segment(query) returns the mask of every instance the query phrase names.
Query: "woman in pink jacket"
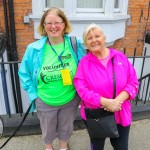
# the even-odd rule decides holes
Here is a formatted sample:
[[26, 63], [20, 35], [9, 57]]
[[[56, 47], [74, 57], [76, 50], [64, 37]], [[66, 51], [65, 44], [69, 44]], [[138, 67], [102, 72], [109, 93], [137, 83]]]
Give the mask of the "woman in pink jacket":
[[[91, 108], [103, 108], [108, 111], [114, 112], [118, 130], [119, 134], [119, 138], [110, 138], [111, 145], [113, 146], [114, 150], [128, 150], [128, 140], [130, 127], [132, 120], [131, 100], [134, 99], [138, 91], [138, 85], [139, 87], [137, 76], [134, 68], [127, 58], [123, 53], [116, 50], [112, 48], [106, 48], [105, 45], [106, 38], [102, 30], [99, 26], [95, 24], [91, 24], [84, 30], [83, 37], [84, 42], [86, 46], [90, 52], [86, 56], [82, 58], [79, 64], [78, 69], [74, 81], [77, 91], [82, 100], [81, 109], [80, 108], [81, 115], [86, 124], [86, 116], [84, 111], [84, 107]], [[104, 148], [105, 138], [90, 138], [91, 142], [91, 150], [103, 150]], [[114, 58], [114, 68], [116, 76], [116, 96], [113, 100], [113, 83], [112, 58]]]

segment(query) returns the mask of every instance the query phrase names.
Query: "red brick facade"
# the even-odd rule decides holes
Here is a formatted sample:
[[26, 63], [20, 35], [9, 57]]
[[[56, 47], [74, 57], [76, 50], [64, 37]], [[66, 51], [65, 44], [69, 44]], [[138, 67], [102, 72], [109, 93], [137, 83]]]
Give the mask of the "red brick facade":
[[[117, 49], [121, 49], [125, 47], [126, 47], [128, 54], [129, 55], [133, 55], [133, 51], [136, 46], [138, 54], [138, 55], [142, 55], [142, 52], [144, 43], [144, 39], [146, 31], [150, 30], [150, 16], [148, 19], [148, 13], [150, 13], [150, 10], [148, 10], [149, 6], [149, 0], [129, 0], [128, 14], [129, 14], [131, 18], [130, 20], [131, 21], [127, 23], [126, 28], [125, 37], [116, 41], [114, 45], [115, 48]], [[142, 16], [142, 12], [143, 10], [143, 14]], [[130, 25], [127, 24], [129, 23]]]
[[[148, 18], [148, 13], [150, 13], [150, 10], [148, 10], [149, 0], [129, 0], [129, 2], [128, 13], [131, 17], [130, 21], [127, 23], [126, 28], [125, 37], [116, 41], [113, 47], [117, 49], [121, 49], [126, 48], [127, 52], [128, 55], [132, 55], [135, 47], [137, 48], [138, 52], [137, 54], [140, 55], [142, 54], [145, 32], [149, 30], [150, 30], [150, 18]], [[30, 21], [30, 24], [24, 24], [24, 16], [29, 15], [32, 11], [32, 1], [30, 0], [14, 0], [14, 11], [15, 23], [16, 35], [17, 49], [20, 60], [21, 59], [28, 44], [34, 41], [34, 34], [33, 23], [34, 22]], [[3, 6], [3, 0], [0, 0], [0, 32], [5, 32], [4, 9]], [[142, 14], [143, 11], [143, 16]]]

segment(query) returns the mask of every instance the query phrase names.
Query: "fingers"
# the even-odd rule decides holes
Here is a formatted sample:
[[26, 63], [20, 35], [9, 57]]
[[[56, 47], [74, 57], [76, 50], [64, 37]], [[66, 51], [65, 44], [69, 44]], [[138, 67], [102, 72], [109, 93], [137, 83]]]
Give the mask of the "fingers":
[[112, 112], [118, 111], [122, 109], [122, 103], [114, 100], [110, 100], [104, 108], [104, 110], [106, 110]]

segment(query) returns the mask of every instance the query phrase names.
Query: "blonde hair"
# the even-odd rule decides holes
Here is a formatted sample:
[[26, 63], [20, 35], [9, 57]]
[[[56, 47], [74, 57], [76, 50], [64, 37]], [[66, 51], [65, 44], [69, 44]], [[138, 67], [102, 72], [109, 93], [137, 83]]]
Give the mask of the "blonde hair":
[[72, 29], [71, 25], [69, 21], [65, 15], [63, 11], [58, 8], [54, 7], [52, 7], [46, 11], [45, 12], [42, 17], [40, 23], [39, 27], [37, 28], [37, 32], [42, 36], [47, 36], [47, 34], [44, 27], [44, 24], [46, 16], [52, 13], [53, 14], [55, 14], [61, 18], [62, 18], [63, 22], [65, 23], [65, 27], [63, 31], [63, 36], [65, 34], [69, 34], [72, 30]]
[[86, 47], [86, 41], [88, 33], [94, 29], [97, 29], [105, 36], [102, 29], [97, 25], [94, 23], [91, 24], [86, 27], [85, 28], [83, 32], [83, 40]]

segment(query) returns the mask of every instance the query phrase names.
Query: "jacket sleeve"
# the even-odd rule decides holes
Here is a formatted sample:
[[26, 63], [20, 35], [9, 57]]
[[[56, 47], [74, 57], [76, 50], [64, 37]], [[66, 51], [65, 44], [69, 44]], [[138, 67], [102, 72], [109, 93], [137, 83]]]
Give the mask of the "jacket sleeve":
[[28, 94], [30, 101], [31, 102], [37, 98], [38, 97], [37, 93], [37, 89], [33, 80], [33, 67], [32, 58], [33, 60], [32, 53], [33, 53], [31, 48], [29, 48], [29, 45], [24, 55], [21, 63], [20, 66], [18, 73], [20, 78], [21, 83], [23, 88]]
[[124, 89], [124, 91], [128, 92], [129, 96], [130, 96], [129, 99], [130, 100], [134, 99], [138, 92], [139, 83], [138, 80], [136, 72], [134, 67], [126, 57], [127, 61], [128, 66], [127, 64], [128, 67], [127, 70], [128, 74], [128, 78], [127, 83]]
[[85, 105], [86, 105], [90, 106], [94, 108], [98, 107], [96, 108], [100, 107], [100, 100], [101, 96], [97, 93], [95, 91], [91, 90], [88, 88], [88, 84], [87, 84], [83, 68], [82, 63], [82, 61], [81, 61], [78, 66], [77, 72], [76, 75], [74, 79], [74, 84], [78, 93]]

